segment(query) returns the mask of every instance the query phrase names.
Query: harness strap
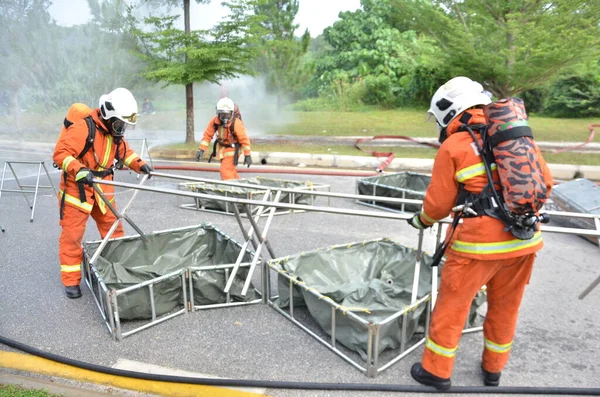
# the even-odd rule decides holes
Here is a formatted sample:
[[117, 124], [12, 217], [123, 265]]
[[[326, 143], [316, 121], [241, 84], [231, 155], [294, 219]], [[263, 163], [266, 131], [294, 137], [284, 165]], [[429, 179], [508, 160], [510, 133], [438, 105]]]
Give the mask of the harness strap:
[[214, 125], [215, 133], [217, 133], [217, 136], [214, 142], [213, 150], [210, 156], [209, 155], [208, 163], [210, 163], [213, 157], [216, 157], [217, 151], [217, 144], [218, 144], [224, 147], [230, 147], [235, 148], [234, 165], [238, 166], [238, 161], [239, 149], [241, 146], [238, 141], [237, 137], [234, 130], [234, 125], [236, 120], [236, 116], [234, 113], [231, 123], [229, 127], [225, 127], [231, 134], [233, 138], [231, 144], [225, 144], [223, 140], [219, 138], [218, 133], [219, 126], [215, 122]]
[[[106, 177], [110, 175], [114, 175], [113, 167], [105, 170], [99, 171], [90, 170], [93, 176], [100, 178]], [[80, 202], [83, 203], [87, 202], [87, 199], [84, 185], [78, 182], [78, 186]], [[61, 206], [61, 210], [64, 205], [65, 195], [67, 193], [63, 193], [62, 201]], [[66, 173], [64, 173], [65, 177], [65, 184], [66, 182]]]

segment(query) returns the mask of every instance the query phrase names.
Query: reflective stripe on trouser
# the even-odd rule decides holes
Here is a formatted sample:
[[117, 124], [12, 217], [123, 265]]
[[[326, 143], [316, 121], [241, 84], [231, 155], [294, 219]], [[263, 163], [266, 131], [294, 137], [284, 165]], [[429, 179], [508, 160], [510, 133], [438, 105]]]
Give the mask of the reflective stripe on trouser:
[[221, 160], [220, 171], [220, 175], [222, 180], [240, 179], [240, 177], [236, 170], [234, 163], [234, 155], [228, 156], [227, 155]]
[[[63, 218], [60, 222], [62, 230], [59, 240], [59, 256], [61, 272], [61, 280], [64, 286], [70, 286], [79, 285], [81, 278], [81, 268], [83, 257], [83, 252], [81, 244], [84, 235], [89, 214], [69, 205], [65, 205]], [[116, 219], [113, 213], [109, 211], [103, 215], [95, 202], [91, 213], [92, 218], [96, 221], [96, 224], [102, 238], [106, 235], [108, 231]], [[121, 222], [111, 237], [122, 237], [124, 233]]]
[[[443, 267], [437, 301], [431, 319], [428, 338], [422, 360], [423, 368], [438, 377], [451, 378], [455, 355], [471, 306], [473, 298], [483, 285], [487, 285], [488, 310], [484, 324], [484, 338], [489, 342], [483, 353], [483, 365], [486, 370], [492, 372], [500, 372], [507, 363], [515, 330], [519, 308], [525, 287], [529, 281], [535, 257], [535, 253], [521, 257], [499, 260], [478, 260], [449, 255]], [[493, 345], [496, 350], [490, 350]]]

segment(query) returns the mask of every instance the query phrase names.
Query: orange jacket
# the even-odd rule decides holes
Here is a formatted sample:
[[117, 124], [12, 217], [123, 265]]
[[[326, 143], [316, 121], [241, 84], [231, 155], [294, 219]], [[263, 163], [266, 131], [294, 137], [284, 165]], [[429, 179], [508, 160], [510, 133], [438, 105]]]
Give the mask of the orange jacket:
[[[423, 224], [430, 225], [448, 216], [455, 205], [459, 194], [459, 184], [462, 183], [467, 191], [479, 194], [488, 182], [483, 163], [469, 132], [457, 132], [462, 123], [459, 115], [447, 127], [448, 137], [441, 146], [434, 162], [431, 181], [426, 192], [422, 211], [419, 215]], [[472, 218], [463, 218], [452, 238], [447, 254], [476, 259], [489, 260], [518, 257], [536, 252], [543, 247], [541, 232], [537, 232], [531, 240], [519, 240], [506, 230], [503, 222], [489, 216], [482, 216]], [[538, 156], [547, 185], [549, 197], [552, 185], [552, 176], [538, 148]], [[468, 124], [485, 124], [485, 118], [481, 109], [467, 110], [472, 116]], [[493, 169], [492, 175], [495, 182], [499, 181], [497, 172]], [[449, 227], [447, 238], [452, 234]]]
[[220, 161], [226, 156], [234, 156], [235, 152], [235, 148], [231, 146], [236, 143], [241, 144], [244, 156], [251, 156], [251, 145], [243, 123], [241, 119], [235, 118], [234, 127], [234, 134], [231, 133], [231, 120], [227, 126], [222, 126], [221, 122], [216, 115], [208, 124], [206, 128], [202, 139], [200, 143], [199, 149], [206, 151], [215, 134], [217, 133], [217, 139], [221, 142], [217, 146], [217, 156]]
[[[78, 171], [84, 167], [94, 171], [100, 171], [109, 169], [115, 161], [117, 147], [110, 132], [105, 134], [106, 128], [99, 115], [99, 109], [94, 109], [91, 114], [96, 126], [96, 130], [93, 147], [89, 149], [81, 159], [75, 159], [84, 148], [88, 137], [88, 127], [84, 118], [76, 121], [60, 134], [54, 150], [53, 159], [55, 164], [61, 168], [67, 175], [67, 179], [61, 178], [59, 200], [66, 191], [65, 203], [90, 214], [95, 200], [104, 214], [107, 209], [103, 200], [97, 197], [93, 187], [85, 186], [86, 202], [80, 202], [79, 188], [75, 178]], [[137, 172], [146, 163], [131, 149], [126, 141], [122, 140], [118, 146], [119, 150], [119, 157], [124, 165]], [[112, 201], [114, 197], [114, 186], [98, 185], [106, 196]], [[112, 174], [102, 179], [112, 180]]]

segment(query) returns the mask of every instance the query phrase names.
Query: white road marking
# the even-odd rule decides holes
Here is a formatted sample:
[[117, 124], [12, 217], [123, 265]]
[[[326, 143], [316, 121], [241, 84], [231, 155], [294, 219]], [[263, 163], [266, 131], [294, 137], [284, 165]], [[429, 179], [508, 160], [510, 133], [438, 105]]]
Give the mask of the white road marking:
[[[118, 369], [127, 370], [152, 374], [157, 374], [200, 378], [223, 379], [227, 379], [224, 378], [208, 374], [197, 373], [183, 370], [169, 368], [126, 359], [118, 359], [117, 363], [111, 367]], [[233, 389], [241, 391], [250, 392], [258, 394], [266, 394], [266, 388], [240, 388], [228, 387], [229, 389]]]

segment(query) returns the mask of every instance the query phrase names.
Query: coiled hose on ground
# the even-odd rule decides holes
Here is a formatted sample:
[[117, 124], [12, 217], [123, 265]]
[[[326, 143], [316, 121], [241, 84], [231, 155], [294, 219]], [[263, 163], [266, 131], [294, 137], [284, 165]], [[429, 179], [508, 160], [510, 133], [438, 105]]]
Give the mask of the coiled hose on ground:
[[106, 374], [144, 380], [223, 387], [244, 387], [276, 389], [325, 390], [386, 392], [413, 393], [442, 393], [465, 394], [511, 394], [544, 395], [567, 395], [600, 396], [600, 388], [543, 387], [481, 387], [463, 386], [453, 387], [447, 391], [442, 392], [430, 387], [392, 384], [346, 383], [327, 383], [305, 382], [229, 379], [200, 378], [144, 373], [107, 367], [64, 357], [35, 348], [13, 340], [0, 336], [0, 343], [15, 349], [40, 357], [60, 363], [88, 370]]

